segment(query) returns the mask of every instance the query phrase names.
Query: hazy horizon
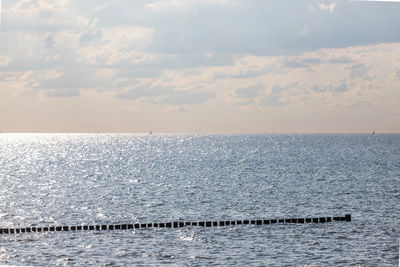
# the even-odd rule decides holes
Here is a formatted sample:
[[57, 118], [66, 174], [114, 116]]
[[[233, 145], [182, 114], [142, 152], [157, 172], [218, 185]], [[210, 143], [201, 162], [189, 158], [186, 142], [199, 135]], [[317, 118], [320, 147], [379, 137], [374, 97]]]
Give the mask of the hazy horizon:
[[1, 132], [0, 130], [0, 134], [53, 134], [104, 134], [139, 135], [364, 135], [395, 134], [400, 134], [396, 132], [378, 132], [374, 131], [368, 132], [347, 132], [349, 133], [341, 132], [172, 132], [174, 131], [166, 132], [155, 132], [151, 131], [145, 132], [96, 132], [50, 132]]

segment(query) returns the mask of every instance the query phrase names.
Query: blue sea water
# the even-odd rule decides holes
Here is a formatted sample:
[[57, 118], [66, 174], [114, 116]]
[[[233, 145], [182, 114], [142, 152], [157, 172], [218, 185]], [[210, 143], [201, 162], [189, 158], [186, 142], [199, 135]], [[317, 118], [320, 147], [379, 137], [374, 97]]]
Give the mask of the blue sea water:
[[304, 224], [250, 225], [204, 228], [200, 227], [187, 227], [176, 229], [150, 229], [97, 231], [29, 233], [10, 235], [0, 235], [0, 264], [39, 266], [67, 265], [90, 266], [123, 266], [168, 264], [174, 266], [240, 265], [263, 266], [398, 266], [400, 229], [400, 135], [190, 135], [79, 134], [0, 134], [0, 228], [13, 227], [148, 222], [164, 222], [176, 220], [198, 221], [205, 220], [331, 216], [341, 216], [351, 212], [353, 221], [321, 224]]

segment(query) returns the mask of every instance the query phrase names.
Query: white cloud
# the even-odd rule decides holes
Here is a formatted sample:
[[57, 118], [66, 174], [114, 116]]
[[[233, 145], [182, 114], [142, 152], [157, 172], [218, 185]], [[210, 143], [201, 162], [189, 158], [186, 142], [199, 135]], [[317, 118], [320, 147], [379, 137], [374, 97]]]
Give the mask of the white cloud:
[[168, 13], [172, 11], [173, 12], [180, 12], [185, 11], [189, 9], [193, 10], [200, 6], [207, 5], [226, 5], [230, 3], [230, 1], [228, 0], [173, 0], [162, 0], [164, 1], [152, 2], [154, 3], [145, 4], [145, 7], [154, 10], [158, 12]]
[[197, 105], [205, 102], [216, 97], [215, 93], [207, 90], [197, 88], [186, 90], [178, 90], [171, 87], [160, 87], [148, 85], [146, 86], [142, 86], [136, 87], [118, 95], [119, 98], [126, 99], [136, 100], [137, 99], [143, 99], [144, 101], [156, 104], [169, 105], [179, 106], [180, 105]]
[[[84, 33], [80, 37], [88, 40], [78, 51], [80, 58], [90, 64], [96, 65], [96, 64], [113, 66], [132, 65], [140, 63], [153, 62], [157, 60], [154, 54], [144, 51], [143, 50], [148, 43], [151, 42], [152, 34], [152, 29], [133, 26], [119, 26], [100, 29], [96, 28]], [[92, 44], [91, 41], [95, 41]]]
[[46, 91], [45, 95], [48, 97], [75, 97], [79, 96], [79, 89], [75, 89], [77, 88], [73, 89], [62, 89], [56, 90], [54, 89]]
[[331, 12], [329, 13], [333, 13], [334, 12], [336, 7], [336, 3], [335, 2], [328, 4], [319, 3], [317, 0], [316, 3], [321, 10], [325, 10]]
[[7, 56], [0, 56], [0, 66], [3, 67], [7, 66], [11, 61], [11, 57]]
[[301, 29], [299, 33], [304, 36], [305, 36], [309, 33], [310, 29], [309, 25], [305, 24], [302, 29]]

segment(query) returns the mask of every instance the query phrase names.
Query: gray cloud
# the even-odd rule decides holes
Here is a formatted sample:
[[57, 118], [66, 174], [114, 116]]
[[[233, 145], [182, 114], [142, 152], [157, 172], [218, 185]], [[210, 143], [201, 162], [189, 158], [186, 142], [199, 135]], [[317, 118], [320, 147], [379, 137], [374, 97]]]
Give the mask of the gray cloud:
[[332, 86], [331, 89], [332, 92], [347, 92], [349, 90], [349, 86], [346, 80], [343, 80], [342, 82], [335, 86]]
[[290, 102], [286, 99], [279, 95], [272, 94], [264, 97], [259, 101], [259, 104], [263, 106], [277, 106], [288, 105]]
[[351, 79], [360, 78], [364, 78], [369, 80], [373, 79], [367, 75], [370, 69], [371, 68], [362, 63], [360, 63], [358, 64], [351, 65], [348, 69], [350, 70], [349, 78]]
[[54, 47], [54, 36], [50, 34], [45, 40], [45, 48], [49, 49]]
[[235, 91], [235, 95], [236, 97], [245, 98], [254, 98], [260, 95], [263, 89], [264, 91], [264, 86], [260, 84], [261, 85], [247, 87], [243, 88], [240, 88]]
[[296, 58], [298, 59], [290, 59], [286, 60], [282, 63], [283, 67], [290, 68], [307, 68], [313, 65], [324, 63], [319, 59], [317, 58], [308, 58], [300, 59]]
[[90, 29], [82, 34], [79, 39], [80, 44], [84, 45], [85, 44], [91, 43], [91, 42], [100, 40], [103, 35], [101, 30], [99, 29]]
[[328, 63], [333, 64], [344, 64], [353, 63], [354, 60], [352, 58], [345, 56], [341, 56], [337, 57], [333, 57], [328, 60]]
[[356, 101], [355, 103], [351, 104], [352, 109], [353, 108], [357, 108], [362, 106], [366, 106], [371, 107], [373, 106], [372, 101], [367, 100], [365, 101]]
[[282, 63], [283, 67], [290, 68], [305, 68], [309, 66], [300, 60], [287, 60]]
[[273, 86], [270, 91], [269, 94], [261, 98], [258, 103], [259, 105], [268, 106], [279, 106], [291, 104], [290, 103], [288, 99], [289, 98], [285, 98], [283, 93], [294, 87], [296, 87], [298, 83], [296, 82], [297, 83], [292, 83], [284, 86], [278, 85]]
[[276, 71], [277, 67], [275, 65], [271, 64], [263, 67], [262, 68], [250, 67], [245, 70], [240, 71], [240, 73], [233, 75], [232, 78], [240, 79], [247, 78], [252, 78], [257, 77], [264, 74], [269, 73]]
[[330, 83], [322, 86], [316, 85], [312, 86], [311, 89], [316, 92], [332, 92], [341, 93], [349, 91], [349, 86], [350, 86], [347, 80], [348, 79], [341, 79], [343, 80], [332, 82]]
[[303, 63], [311, 65], [316, 64], [320, 64], [323, 62], [318, 58], [306, 58], [302, 60]]
[[398, 79], [400, 79], [400, 69], [397, 69], [395, 75], [397, 78]]
[[215, 72], [213, 72], [213, 82], [219, 79], [223, 79], [228, 78], [231, 76], [226, 73], [217, 71]]

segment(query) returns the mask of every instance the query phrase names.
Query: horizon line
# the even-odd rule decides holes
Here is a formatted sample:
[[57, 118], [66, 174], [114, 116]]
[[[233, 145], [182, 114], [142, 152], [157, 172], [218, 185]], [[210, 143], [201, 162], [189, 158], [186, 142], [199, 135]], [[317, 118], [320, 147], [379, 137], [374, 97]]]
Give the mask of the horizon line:
[[123, 131], [119, 132], [119, 131], [114, 132], [108, 131], [98, 131], [77, 132], [73, 131], [69, 132], [4, 132], [0, 131], [0, 134], [118, 134], [147, 135], [274, 135], [287, 134], [308, 135], [321, 134], [321, 135], [325, 134], [330, 135], [335, 134], [339, 135], [350, 134], [348, 135], [355, 134], [375, 135], [382, 134], [400, 134], [400, 132], [378, 132], [374, 131], [368, 132], [161, 132], [153, 132], [155, 131], [147, 132], [135, 132]]

